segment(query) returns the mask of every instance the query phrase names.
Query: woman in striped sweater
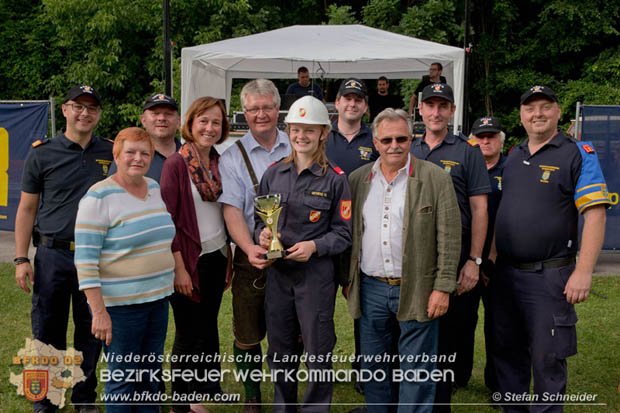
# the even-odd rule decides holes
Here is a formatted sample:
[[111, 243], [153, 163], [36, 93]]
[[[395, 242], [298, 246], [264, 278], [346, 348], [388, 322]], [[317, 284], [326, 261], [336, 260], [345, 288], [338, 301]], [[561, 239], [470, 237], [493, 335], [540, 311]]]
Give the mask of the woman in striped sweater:
[[[162, 199], [157, 181], [144, 177], [149, 168], [155, 148], [148, 134], [140, 128], [132, 127], [120, 131], [115, 140], [113, 152], [118, 172], [92, 186], [79, 203], [75, 232], [75, 260], [79, 281], [79, 288], [85, 292], [92, 312], [92, 332], [95, 338], [103, 341], [109, 370], [117, 375], [105, 383], [106, 398], [111, 403], [110, 395], [154, 394], [159, 384], [148, 379], [150, 372], [160, 370], [168, 320], [168, 296], [173, 293], [174, 263], [171, 246], [175, 233], [175, 227]], [[106, 412], [159, 412], [158, 404], [140, 406], [119, 400], [116, 404], [107, 405]], [[132, 380], [133, 374], [142, 369], [146, 371], [146, 378], [140, 381]], [[129, 402], [141, 402], [130, 398]]]

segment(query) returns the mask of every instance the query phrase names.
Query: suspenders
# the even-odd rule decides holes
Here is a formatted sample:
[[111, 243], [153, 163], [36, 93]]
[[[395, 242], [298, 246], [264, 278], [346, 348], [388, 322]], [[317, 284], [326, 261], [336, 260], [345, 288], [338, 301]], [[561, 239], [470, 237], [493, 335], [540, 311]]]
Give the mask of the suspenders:
[[251, 163], [247, 153], [241, 142], [241, 140], [237, 140], [236, 143], [240, 151], [251, 179], [254, 189], [254, 193], [257, 194], [259, 185], [258, 181]]

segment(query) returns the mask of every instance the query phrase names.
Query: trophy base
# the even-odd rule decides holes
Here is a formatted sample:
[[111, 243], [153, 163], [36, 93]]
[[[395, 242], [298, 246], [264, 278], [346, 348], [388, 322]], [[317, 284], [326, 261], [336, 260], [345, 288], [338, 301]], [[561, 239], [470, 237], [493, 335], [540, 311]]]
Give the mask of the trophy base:
[[265, 259], [266, 259], [270, 260], [282, 258], [286, 256], [286, 251], [282, 250], [278, 250], [276, 251], [271, 251], [265, 254], [264, 253]]

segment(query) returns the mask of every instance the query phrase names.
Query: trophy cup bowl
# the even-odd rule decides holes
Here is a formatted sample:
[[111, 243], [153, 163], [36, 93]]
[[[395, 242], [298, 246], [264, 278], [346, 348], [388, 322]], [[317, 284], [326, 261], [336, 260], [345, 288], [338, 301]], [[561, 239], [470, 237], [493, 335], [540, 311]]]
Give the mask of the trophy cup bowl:
[[282, 207], [280, 208], [281, 194], [273, 194], [258, 196], [253, 199], [256, 212], [261, 218], [272, 234], [272, 240], [265, 258], [270, 260], [284, 257], [285, 253], [284, 249], [278, 237], [278, 220]]

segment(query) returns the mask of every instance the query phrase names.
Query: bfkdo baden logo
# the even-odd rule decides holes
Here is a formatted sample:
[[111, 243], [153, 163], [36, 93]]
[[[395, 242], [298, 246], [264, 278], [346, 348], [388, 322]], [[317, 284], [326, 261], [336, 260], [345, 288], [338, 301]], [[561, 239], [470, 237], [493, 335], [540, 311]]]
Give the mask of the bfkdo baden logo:
[[32, 401], [39, 401], [44, 399], [48, 392], [48, 379], [49, 375], [47, 370], [23, 370], [23, 392], [26, 398]]
[[16, 386], [17, 395], [22, 395], [33, 402], [40, 401], [46, 398], [53, 404], [62, 409], [65, 404], [65, 395], [67, 390], [79, 382], [87, 380], [80, 366], [82, 362], [82, 353], [72, 348], [65, 350], [58, 350], [52, 346], [43, 343], [38, 340], [26, 339], [26, 346], [18, 351], [18, 355], [13, 357], [13, 366], [20, 365], [23, 369], [20, 374], [10, 373], [10, 383]]

